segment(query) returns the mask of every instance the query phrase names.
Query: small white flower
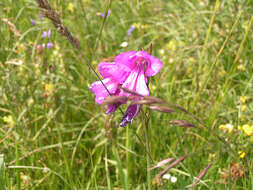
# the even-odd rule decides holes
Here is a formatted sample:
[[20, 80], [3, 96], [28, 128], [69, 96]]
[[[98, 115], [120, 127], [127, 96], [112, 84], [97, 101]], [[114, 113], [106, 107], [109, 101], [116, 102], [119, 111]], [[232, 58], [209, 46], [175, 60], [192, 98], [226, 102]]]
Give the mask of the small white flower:
[[128, 46], [128, 42], [125, 42], [121, 43], [120, 47], [127, 47]]
[[44, 169], [43, 167], [43, 172], [45, 173], [49, 172], [49, 169], [45, 167]]
[[165, 174], [165, 176], [164, 174], [162, 178], [165, 179], [169, 180], [171, 177], [171, 175], [169, 174]]
[[174, 176], [173, 175], [170, 179], [172, 183], [175, 183], [177, 180], [178, 179]]
[[164, 55], [165, 51], [164, 49], [160, 49], [159, 52], [161, 55]]

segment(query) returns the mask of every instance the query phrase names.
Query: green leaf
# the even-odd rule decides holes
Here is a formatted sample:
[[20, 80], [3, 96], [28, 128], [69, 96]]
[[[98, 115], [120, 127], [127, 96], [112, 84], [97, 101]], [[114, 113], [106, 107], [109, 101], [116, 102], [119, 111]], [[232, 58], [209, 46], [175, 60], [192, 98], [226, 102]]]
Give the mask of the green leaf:
[[0, 188], [1, 190], [5, 190], [6, 189], [4, 183], [5, 185], [5, 180], [4, 182], [5, 176], [5, 170], [4, 172], [5, 168], [4, 160], [4, 156], [2, 153], [0, 156]]

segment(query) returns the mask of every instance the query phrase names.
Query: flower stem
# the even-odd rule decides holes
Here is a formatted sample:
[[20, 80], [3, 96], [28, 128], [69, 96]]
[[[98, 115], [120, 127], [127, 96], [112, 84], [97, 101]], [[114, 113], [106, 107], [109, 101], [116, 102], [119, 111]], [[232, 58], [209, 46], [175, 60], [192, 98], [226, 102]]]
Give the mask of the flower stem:
[[[126, 148], [128, 149], [126, 153], [127, 173], [129, 181], [131, 179], [130, 175], [131, 177], [131, 162], [130, 158], [131, 160], [130, 156], [131, 156], [128, 150], [131, 150], [130, 141], [131, 143], [130, 138], [130, 130], [128, 126], [126, 129]], [[129, 183], [131, 183], [130, 181]]]
[[151, 174], [149, 168], [151, 167], [150, 163], [149, 150], [149, 136], [148, 132], [149, 130], [148, 131], [149, 117], [150, 119], [149, 115], [149, 111], [147, 110], [146, 109], [145, 116], [145, 140], [146, 156], [147, 172], [147, 178], [148, 190], [151, 190]]

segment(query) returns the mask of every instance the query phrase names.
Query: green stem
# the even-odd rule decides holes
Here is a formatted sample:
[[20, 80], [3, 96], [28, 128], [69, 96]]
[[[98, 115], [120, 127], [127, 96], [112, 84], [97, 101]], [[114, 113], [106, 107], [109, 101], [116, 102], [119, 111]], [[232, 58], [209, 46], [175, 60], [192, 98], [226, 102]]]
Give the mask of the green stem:
[[[16, 169], [16, 176], [17, 186], [17, 190], [20, 190], [21, 189], [20, 174], [20, 169]], [[16, 142], [15, 150], [16, 149], [15, 151], [16, 153], [16, 165], [19, 165], [19, 159], [18, 146], [18, 142]]]
[[[129, 152], [130, 151], [126, 151], [127, 171], [128, 178], [130, 181], [131, 177], [131, 163], [130, 156], [131, 156]], [[128, 150], [131, 150], [130, 143], [130, 130], [128, 126], [126, 129], [126, 146]]]
[[148, 190], [151, 190], [151, 174], [149, 168], [151, 167], [150, 163], [149, 150], [149, 137], [148, 130], [149, 126], [148, 128], [149, 120], [149, 111], [147, 110], [145, 114], [145, 142], [146, 154], [147, 174], [147, 178]]
[[198, 64], [198, 68], [196, 76], [196, 91], [200, 90], [199, 89], [199, 85], [200, 77], [199, 75], [201, 75], [203, 68], [203, 59], [206, 51], [209, 38], [211, 31], [214, 21], [214, 19], [216, 15], [217, 10], [218, 10], [220, 5], [220, 1], [218, 0], [216, 0], [216, 2], [213, 12], [212, 16], [210, 20], [209, 26], [207, 31], [204, 43], [200, 56], [199, 62]]

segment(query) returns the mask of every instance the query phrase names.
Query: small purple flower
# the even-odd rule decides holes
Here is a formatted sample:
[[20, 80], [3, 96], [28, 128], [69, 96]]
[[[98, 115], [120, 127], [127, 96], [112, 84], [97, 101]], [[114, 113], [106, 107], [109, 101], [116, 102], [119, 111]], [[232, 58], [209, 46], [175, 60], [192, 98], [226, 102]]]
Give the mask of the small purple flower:
[[46, 38], [47, 36], [47, 32], [45, 31], [43, 31], [42, 36], [42, 38]]
[[39, 12], [38, 17], [41, 21], [42, 17], [42, 16]]
[[48, 42], [46, 46], [48, 48], [46, 49], [51, 49], [53, 47], [53, 43], [52, 42]]
[[43, 31], [42, 36], [42, 38], [46, 38], [46, 37], [50, 38], [51, 32], [50, 28], [48, 31], [49, 32]]
[[135, 25], [133, 23], [130, 28], [129, 28], [127, 32], [127, 36], [131, 36], [131, 34], [135, 29]]
[[48, 32], [48, 38], [50, 38], [51, 34], [51, 29], [49, 29]]
[[45, 46], [45, 43], [44, 43], [40, 46], [44, 49], [46, 46], [47, 49], [51, 49], [53, 47], [53, 43], [52, 42], [48, 42]]
[[131, 125], [133, 118], [134, 118], [139, 114], [141, 107], [141, 105], [133, 104], [129, 106], [126, 111], [125, 114], [124, 114], [120, 124], [120, 127], [125, 127], [129, 122]]
[[[131, 52], [120, 53], [114, 60], [114, 62], [101, 62], [99, 65], [99, 72], [104, 79], [103, 80], [104, 85], [106, 86], [111, 95], [117, 96], [121, 96], [128, 97], [133, 95], [118, 88], [118, 87], [122, 87], [133, 91], [144, 96], [149, 96], [149, 90], [147, 86], [147, 78], [155, 75], [159, 72], [162, 67], [162, 62], [157, 58], [148, 54], [147, 52], [143, 51], [129, 51]], [[109, 96], [108, 92], [100, 81], [96, 81], [91, 85], [90, 89], [96, 96], [96, 101], [98, 104], [102, 104], [107, 96]], [[140, 109], [137, 105], [131, 105], [127, 110], [123, 117], [122, 121], [120, 125], [125, 126], [126, 124], [131, 122], [133, 118], [137, 116]], [[107, 114], [113, 112], [122, 104], [126, 103], [126, 101], [120, 101], [108, 106]], [[135, 99], [138, 100], [142, 98], [140, 97]]]
[[34, 19], [30, 19], [30, 26], [34, 26], [35, 24], [35, 23]]
[[[106, 18], [107, 19], [108, 18], [111, 12], [110, 9], [107, 11]], [[105, 17], [105, 13], [101, 13], [100, 15], [103, 19]]]

